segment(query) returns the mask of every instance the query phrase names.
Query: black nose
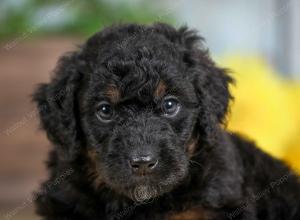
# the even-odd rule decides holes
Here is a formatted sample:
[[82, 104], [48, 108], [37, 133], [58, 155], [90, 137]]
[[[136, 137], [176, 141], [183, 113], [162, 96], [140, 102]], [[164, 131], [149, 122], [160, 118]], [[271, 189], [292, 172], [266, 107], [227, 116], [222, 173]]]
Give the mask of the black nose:
[[134, 173], [141, 175], [148, 174], [146, 173], [151, 173], [157, 165], [158, 164], [158, 160], [150, 156], [145, 156], [141, 157], [136, 157], [131, 159], [130, 161], [130, 165]]

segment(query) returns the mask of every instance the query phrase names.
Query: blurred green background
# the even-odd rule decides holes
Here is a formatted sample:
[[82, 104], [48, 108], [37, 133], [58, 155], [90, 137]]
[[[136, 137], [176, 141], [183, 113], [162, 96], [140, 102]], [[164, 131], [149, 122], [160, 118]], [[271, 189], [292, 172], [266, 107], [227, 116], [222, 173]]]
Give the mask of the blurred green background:
[[231, 105], [231, 112], [228, 116], [227, 129], [239, 132], [257, 142], [261, 148], [276, 157], [283, 159], [296, 170], [300, 171], [300, 45], [300, 0], [230, 0], [226, 1], [210, 0], [152, 0], [54, 0], [50, 1], [32, 0], [1, 0], [0, 5], [0, 117], [1, 145], [0, 164], [0, 219], [39, 219], [34, 214], [32, 191], [37, 190], [41, 181], [48, 176], [43, 162], [47, 159], [47, 154], [51, 146], [44, 133], [38, 130], [39, 125], [36, 108], [30, 101], [30, 96], [38, 83], [49, 81], [57, 60], [63, 53], [73, 50], [89, 36], [104, 27], [113, 24], [133, 22], [147, 24], [155, 22], [166, 22], [177, 27], [185, 24], [198, 30], [202, 36], [206, 38], [206, 44], [210, 49], [212, 55], [219, 65], [230, 68], [233, 76], [237, 79], [237, 85], [231, 88], [235, 100]]
[[[2, 39], [9, 38], [26, 33], [36, 35], [48, 35], [76, 35], [86, 37], [103, 27], [113, 23], [124, 22], [150, 23], [157, 19], [157, 14], [154, 5], [149, 1], [108, 1], [91, 0], [87, 1], [77, 0], [65, 0], [61, 1], [55, 0], [50, 1], [30, 0], [11, 1], [5, 0], [1, 2], [1, 25], [0, 36]], [[171, 16], [163, 16], [161, 21], [169, 22], [172, 21]]]

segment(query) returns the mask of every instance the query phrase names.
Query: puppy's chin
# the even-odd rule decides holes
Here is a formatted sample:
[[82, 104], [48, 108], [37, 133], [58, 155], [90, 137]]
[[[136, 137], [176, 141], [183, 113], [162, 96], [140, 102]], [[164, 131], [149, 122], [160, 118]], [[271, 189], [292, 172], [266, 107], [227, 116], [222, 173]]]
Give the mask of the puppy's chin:
[[121, 191], [122, 194], [134, 201], [138, 203], [145, 203], [149, 202], [158, 197], [170, 191], [175, 187], [171, 185], [167, 185], [163, 186], [158, 184], [147, 183], [143, 183], [141, 184], [137, 184], [133, 186], [124, 187]]
[[186, 176], [186, 173], [185, 173], [179, 177], [175, 178], [172, 176], [174, 178], [166, 178], [162, 180], [147, 178], [139, 179], [138, 181], [136, 180], [129, 181], [126, 183], [116, 183], [116, 182], [109, 184], [114, 191], [127, 197], [136, 202], [141, 203], [146, 203], [171, 191], [175, 188], [180, 185]]
[[159, 186], [157, 186], [144, 184], [142, 185], [138, 185], [127, 192], [130, 192], [128, 196], [134, 201], [139, 202], [146, 202], [151, 200], [154, 198], [158, 197], [162, 191]]

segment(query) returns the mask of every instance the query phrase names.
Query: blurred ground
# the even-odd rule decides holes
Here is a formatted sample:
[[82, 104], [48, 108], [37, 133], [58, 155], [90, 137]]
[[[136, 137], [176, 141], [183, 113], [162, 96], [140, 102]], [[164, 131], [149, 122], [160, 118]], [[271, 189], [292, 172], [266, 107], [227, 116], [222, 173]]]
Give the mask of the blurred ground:
[[46, 138], [44, 133], [38, 130], [38, 119], [36, 110], [30, 100], [30, 96], [38, 83], [49, 81], [51, 71], [54, 67], [59, 56], [66, 51], [75, 49], [75, 43], [79, 41], [74, 39], [55, 38], [50, 39], [37, 40], [26, 42], [20, 42], [12, 48], [7, 50], [2, 47], [0, 51], [0, 70], [1, 74], [0, 89], [0, 104], [1, 108], [0, 115], [1, 120], [0, 127], [1, 135], [0, 144], [1, 148], [0, 161], [0, 219], [7, 219], [3, 216], [11, 211], [17, 211], [13, 219], [29, 219], [28, 215], [32, 212], [33, 205], [28, 200], [31, 196], [32, 191], [38, 189], [39, 184], [46, 176], [44, 161], [46, 160], [50, 145]]

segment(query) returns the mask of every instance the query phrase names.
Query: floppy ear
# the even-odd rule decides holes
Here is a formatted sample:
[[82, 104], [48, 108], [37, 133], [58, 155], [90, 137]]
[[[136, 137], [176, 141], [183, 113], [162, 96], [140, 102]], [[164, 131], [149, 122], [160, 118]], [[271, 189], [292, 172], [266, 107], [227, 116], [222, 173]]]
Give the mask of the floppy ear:
[[55, 71], [55, 76], [49, 84], [42, 84], [35, 92], [33, 98], [37, 105], [40, 116], [41, 124], [43, 128], [47, 133], [48, 138], [56, 145], [57, 149], [60, 153], [58, 154], [65, 160], [70, 160], [74, 159], [80, 148], [79, 130], [79, 121], [77, 118], [77, 103], [76, 98], [79, 88], [79, 84], [81, 76], [76, 65], [76, 55], [74, 52], [73, 54], [62, 57], [59, 61]]
[[185, 48], [183, 57], [184, 61], [193, 72], [193, 76], [194, 86], [198, 96], [202, 101], [205, 97], [206, 105], [216, 118], [218, 122], [222, 123], [227, 112], [229, 102], [232, 97], [229, 91], [229, 84], [235, 82], [228, 74], [229, 71], [226, 69], [218, 67], [210, 57], [208, 50], [202, 46], [203, 38], [198, 35], [195, 31], [189, 30], [185, 27], [179, 29], [180, 36], [180, 40], [184, 47]]
[[179, 42], [183, 47], [183, 59], [188, 68], [188, 73], [193, 84], [198, 97], [199, 107], [198, 128], [201, 136], [202, 148], [207, 148], [198, 155], [202, 158], [198, 161], [203, 161], [205, 168], [202, 181], [203, 185], [202, 198], [204, 203], [214, 207], [221, 207], [225, 205], [239, 203], [242, 195], [242, 172], [239, 159], [236, 156], [235, 148], [231, 140], [221, 126], [223, 122], [228, 109], [229, 102], [232, 97], [229, 90], [229, 84], [233, 83], [233, 79], [229, 76], [227, 70], [219, 67], [212, 61], [207, 50], [201, 44], [203, 39], [194, 31], [184, 27], [178, 30], [179, 36]]
[[224, 122], [225, 117], [228, 110], [229, 103], [232, 98], [229, 89], [229, 84], [235, 81], [228, 75], [228, 71], [226, 69], [218, 67], [209, 56], [209, 52], [203, 45], [203, 38], [197, 34], [195, 30], [190, 30], [186, 27], [183, 27], [178, 30], [178, 42], [182, 47], [182, 58], [187, 67], [188, 75], [193, 84], [198, 98], [200, 110], [198, 121], [198, 126], [203, 139], [213, 146], [219, 142], [220, 134], [222, 131], [220, 124]]

